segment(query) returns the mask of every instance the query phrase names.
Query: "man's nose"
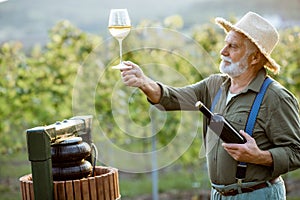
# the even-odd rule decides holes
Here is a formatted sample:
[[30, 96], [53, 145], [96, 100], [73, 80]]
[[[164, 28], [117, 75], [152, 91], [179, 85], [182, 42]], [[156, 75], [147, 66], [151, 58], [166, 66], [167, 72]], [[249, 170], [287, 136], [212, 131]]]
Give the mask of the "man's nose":
[[229, 56], [229, 55], [228, 51], [227, 46], [225, 46], [221, 49], [220, 54], [224, 56]]

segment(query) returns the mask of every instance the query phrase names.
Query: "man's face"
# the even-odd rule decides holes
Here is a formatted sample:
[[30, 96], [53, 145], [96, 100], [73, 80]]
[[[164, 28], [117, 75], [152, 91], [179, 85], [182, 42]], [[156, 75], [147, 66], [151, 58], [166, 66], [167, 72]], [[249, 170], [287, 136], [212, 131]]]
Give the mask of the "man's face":
[[246, 41], [246, 37], [239, 33], [234, 31], [230, 31], [226, 37], [225, 39], [225, 43], [226, 43], [224, 47], [221, 51], [221, 58], [222, 60], [219, 67], [221, 72], [227, 74], [232, 77], [236, 77], [242, 74], [247, 71], [248, 67], [248, 56], [245, 39]]

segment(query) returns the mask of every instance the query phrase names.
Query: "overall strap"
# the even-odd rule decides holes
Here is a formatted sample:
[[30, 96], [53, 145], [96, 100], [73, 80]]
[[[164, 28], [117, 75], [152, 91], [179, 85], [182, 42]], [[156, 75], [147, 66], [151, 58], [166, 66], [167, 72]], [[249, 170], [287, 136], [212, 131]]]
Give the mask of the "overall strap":
[[[260, 106], [263, 100], [263, 98], [268, 87], [273, 80], [271, 78], [267, 77], [264, 81], [263, 85], [262, 85], [258, 94], [257, 94], [255, 99], [252, 105], [250, 113], [247, 120], [245, 131], [247, 133], [251, 136], [253, 135], [254, 126], [256, 121], [257, 116], [260, 108]], [[236, 174], [236, 178], [238, 181], [238, 183], [242, 183], [240, 182], [245, 178], [246, 174], [247, 163], [243, 162], [239, 162], [237, 168]]]
[[264, 81], [263, 85], [261, 86], [260, 90], [255, 99], [252, 105], [250, 113], [248, 117], [246, 126], [245, 131], [247, 133], [251, 136], [252, 136], [254, 127], [256, 120], [256, 118], [258, 114], [260, 107], [261, 104], [266, 91], [269, 85], [273, 80], [271, 78], [267, 77]]

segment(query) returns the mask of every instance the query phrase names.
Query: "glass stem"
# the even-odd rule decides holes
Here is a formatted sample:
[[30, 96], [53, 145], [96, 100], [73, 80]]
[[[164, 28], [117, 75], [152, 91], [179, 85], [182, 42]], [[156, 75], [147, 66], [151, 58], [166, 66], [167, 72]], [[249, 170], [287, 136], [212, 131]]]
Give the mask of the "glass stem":
[[120, 52], [120, 65], [122, 62], [122, 39], [118, 39]]

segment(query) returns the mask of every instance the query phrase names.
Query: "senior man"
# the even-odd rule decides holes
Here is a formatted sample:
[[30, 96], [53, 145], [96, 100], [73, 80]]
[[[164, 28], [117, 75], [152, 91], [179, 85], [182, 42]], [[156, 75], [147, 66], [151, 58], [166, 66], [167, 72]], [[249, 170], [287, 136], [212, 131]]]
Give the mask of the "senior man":
[[220, 70], [221, 74], [214, 74], [194, 84], [179, 88], [171, 87], [155, 81], [146, 76], [138, 65], [131, 62], [124, 62], [131, 68], [121, 70], [122, 79], [125, 85], [140, 88], [148, 98], [149, 102], [164, 110], [195, 110], [195, 102], [199, 100], [207, 106], [212, 108], [214, 112], [222, 114], [248, 141], [244, 144], [225, 143], [207, 127], [208, 121], [204, 119], [204, 132], [203, 137], [205, 142], [208, 171], [212, 187], [211, 194], [211, 199], [286, 199], [285, 187], [281, 175], [300, 167], [300, 129], [298, 101], [290, 92], [273, 79], [265, 89], [264, 95], [259, 106], [259, 110], [255, 119], [251, 136], [244, 132], [253, 103], [264, 84], [266, 79], [270, 79], [267, 74], [268, 71], [275, 73], [279, 72], [280, 66], [272, 59], [270, 55], [279, 40], [278, 32], [268, 21], [256, 13], [249, 12], [234, 25], [222, 18], [216, 18], [216, 23], [224, 29], [227, 34], [225, 40], [225, 47], [220, 51], [221, 57]]

